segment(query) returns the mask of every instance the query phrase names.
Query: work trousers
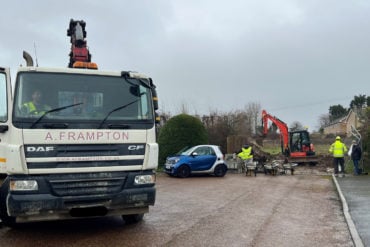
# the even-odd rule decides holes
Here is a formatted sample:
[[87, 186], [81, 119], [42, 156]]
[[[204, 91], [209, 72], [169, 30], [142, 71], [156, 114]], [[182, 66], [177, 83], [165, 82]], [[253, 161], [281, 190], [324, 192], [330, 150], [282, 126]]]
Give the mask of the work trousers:
[[359, 160], [355, 159], [353, 159], [354, 169], [354, 173], [355, 175], [359, 175], [360, 174], [359, 167]]
[[334, 157], [333, 161], [334, 165], [334, 170], [335, 174], [338, 174], [339, 170], [339, 165], [340, 167], [340, 171], [343, 175], [344, 173], [344, 157]]

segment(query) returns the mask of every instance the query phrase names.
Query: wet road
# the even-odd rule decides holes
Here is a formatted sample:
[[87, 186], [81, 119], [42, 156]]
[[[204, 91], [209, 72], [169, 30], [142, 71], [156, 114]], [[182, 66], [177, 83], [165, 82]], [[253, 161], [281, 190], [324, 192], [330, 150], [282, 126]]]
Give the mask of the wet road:
[[12, 229], [5, 227], [0, 228], [0, 246], [149, 246], [334, 246], [353, 246], [352, 240], [343, 215], [339, 198], [332, 180], [330, 176], [300, 175], [294, 175], [272, 176], [260, 174], [255, 177], [247, 177], [242, 174], [235, 174], [229, 173], [224, 178], [208, 177], [193, 177], [186, 179], [172, 178], [162, 174], [157, 177], [157, 194], [156, 205], [150, 208], [150, 212], [145, 216], [143, 221], [135, 225], [125, 225], [120, 217], [112, 217], [80, 220], [34, 223], [26, 224], [16, 229]]
[[365, 174], [359, 176], [355, 176], [347, 175], [343, 177], [334, 178], [336, 181], [340, 189], [338, 189], [339, 193], [343, 196], [344, 203], [343, 210], [349, 222], [350, 228], [352, 232], [352, 236], [356, 242], [356, 246], [370, 246], [370, 215], [369, 211], [370, 207], [370, 176]]

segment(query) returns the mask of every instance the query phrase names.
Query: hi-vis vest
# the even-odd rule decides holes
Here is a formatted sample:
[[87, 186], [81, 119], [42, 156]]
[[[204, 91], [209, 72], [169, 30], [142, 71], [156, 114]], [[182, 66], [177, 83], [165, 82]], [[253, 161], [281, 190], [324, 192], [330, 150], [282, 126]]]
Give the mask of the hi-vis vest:
[[247, 148], [242, 148], [242, 152], [239, 153], [238, 156], [240, 158], [243, 160], [245, 160], [253, 158], [253, 155], [251, 154], [252, 148], [251, 146]]
[[45, 113], [45, 110], [46, 112], [47, 108], [49, 108], [44, 105], [42, 105], [41, 109], [38, 110], [32, 101], [29, 102], [23, 104], [23, 106], [27, 108], [28, 113], [35, 114], [41, 114]]
[[330, 147], [329, 152], [333, 154], [333, 157], [338, 158], [342, 158], [347, 151], [346, 145], [341, 142], [342, 141], [336, 140]]

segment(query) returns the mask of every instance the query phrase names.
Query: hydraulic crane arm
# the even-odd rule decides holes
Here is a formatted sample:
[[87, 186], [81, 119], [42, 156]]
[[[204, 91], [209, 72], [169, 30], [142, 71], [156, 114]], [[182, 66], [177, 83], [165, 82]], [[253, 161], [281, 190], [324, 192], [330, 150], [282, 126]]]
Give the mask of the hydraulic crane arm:
[[81, 21], [70, 19], [69, 29], [67, 31], [67, 36], [70, 36], [71, 47], [71, 51], [69, 55], [70, 57], [70, 61], [68, 66], [69, 68], [82, 67], [93, 69], [97, 69], [97, 65], [91, 62], [91, 55], [88, 48], [86, 39], [86, 33], [85, 28], [86, 24], [82, 19]]

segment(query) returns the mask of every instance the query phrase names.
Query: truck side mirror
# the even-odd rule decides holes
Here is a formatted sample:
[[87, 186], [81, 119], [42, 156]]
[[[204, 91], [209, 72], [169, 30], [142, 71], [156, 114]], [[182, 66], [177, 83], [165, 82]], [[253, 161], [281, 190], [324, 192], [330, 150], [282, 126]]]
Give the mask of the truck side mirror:
[[0, 125], [0, 133], [6, 133], [4, 132], [8, 131], [9, 128], [8, 125]]

